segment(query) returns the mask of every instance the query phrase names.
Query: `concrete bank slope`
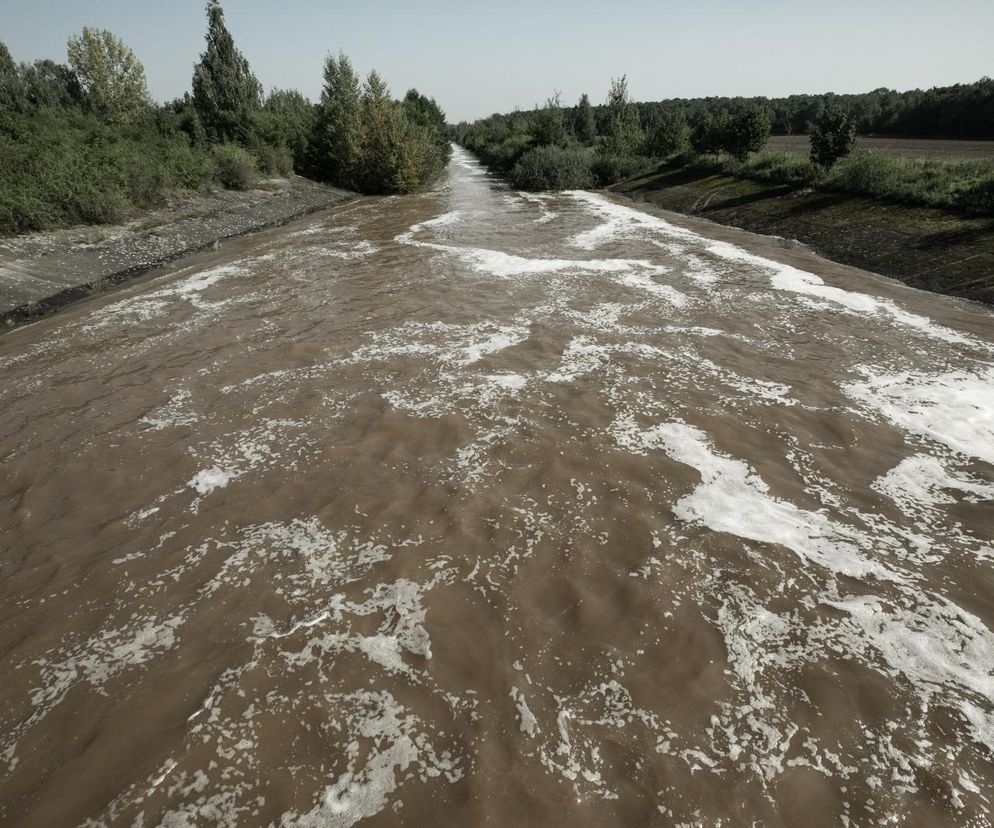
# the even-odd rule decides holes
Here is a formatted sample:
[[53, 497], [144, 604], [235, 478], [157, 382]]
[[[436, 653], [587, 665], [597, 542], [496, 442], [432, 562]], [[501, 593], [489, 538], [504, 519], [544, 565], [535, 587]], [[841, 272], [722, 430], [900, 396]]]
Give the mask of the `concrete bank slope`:
[[656, 172], [615, 185], [611, 191], [672, 211], [697, 216], [758, 233], [799, 241], [825, 258], [895, 278], [913, 287], [994, 304], [994, 218], [972, 218], [934, 209], [896, 205], [864, 198], [736, 178], [703, 170], [662, 167]]
[[207, 249], [224, 239], [255, 232], [355, 198], [356, 194], [297, 177], [264, 181], [260, 188], [244, 192], [225, 191], [192, 195], [160, 209], [144, 213], [121, 225], [86, 226], [0, 239], [0, 330], [44, 315], [95, 292], [120, 284], [184, 255]]

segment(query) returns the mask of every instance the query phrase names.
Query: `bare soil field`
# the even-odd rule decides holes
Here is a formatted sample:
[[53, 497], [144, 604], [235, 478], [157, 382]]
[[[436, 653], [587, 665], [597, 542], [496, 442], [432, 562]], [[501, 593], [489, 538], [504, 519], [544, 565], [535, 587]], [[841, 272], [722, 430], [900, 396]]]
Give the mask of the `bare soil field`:
[[[911, 139], [907, 138], [873, 137], [859, 136], [856, 143], [857, 149], [866, 150], [888, 155], [918, 158], [981, 160], [994, 159], [994, 140]], [[791, 136], [771, 136], [766, 147], [771, 151], [786, 152], [807, 155], [810, 149], [809, 135], [795, 135]]]

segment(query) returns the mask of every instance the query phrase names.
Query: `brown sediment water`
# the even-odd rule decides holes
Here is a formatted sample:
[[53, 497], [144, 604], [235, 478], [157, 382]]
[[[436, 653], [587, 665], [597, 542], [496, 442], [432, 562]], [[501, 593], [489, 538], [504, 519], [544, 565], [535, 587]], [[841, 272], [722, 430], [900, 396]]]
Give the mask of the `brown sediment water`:
[[0, 338], [0, 676], [0, 823], [15, 825], [132, 825], [989, 825], [994, 805], [994, 315], [986, 307], [919, 292], [729, 228], [641, 211], [600, 194], [517, 195], [458, 148], [444, 182], [428, 194], [356, 202], [201, 256], [173, 273], [95, 300]]

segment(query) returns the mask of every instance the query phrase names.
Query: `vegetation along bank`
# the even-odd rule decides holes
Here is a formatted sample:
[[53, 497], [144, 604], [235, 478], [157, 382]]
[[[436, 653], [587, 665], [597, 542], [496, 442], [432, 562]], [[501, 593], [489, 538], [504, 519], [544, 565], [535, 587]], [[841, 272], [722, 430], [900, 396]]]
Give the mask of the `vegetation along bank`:
[[[585, 94], [574, 107], [565, 107], [556, 95], [532, 111], [499, 114], [451, 128], [451, 136], [521, 190], [548, 190], [604, 187], [669, 209], [803, 242], [830, 258], [895, 277], [919, 287], [988, 302], [994, 301], [994, 154], [976, 153], [968, 159], [900, 155], [901, 137], [994, 139], [994, 80], [906, 94], [881, 89], [865, 95], [794, 96], [783, 99], [715, 98], [632, 103], [624, 77], [612, 81], [605, 105], [594, 106]], [[789, 136], [807, 132], [808, 155], [767, 149], [772, 133]], [[855, 137], [866, 132], [884, 132], [897, 137], [886, 152], [858, 149]]]
[[220, 1], [210, 0], [207, 7], [206, 47], [193, 71], [190, 93], [160, 106], [149, 98], [143, 65], [131, 49], [111, 32], [88, 28], [68, 41], [66, 63], [45, 59], [16, 65], [5, 45], [0, 42], [0, 233], [11, 234], [83, 224], [118, 222], [138, 210], [160, 206], [174, 196], [217, 189], [250, 191], [260, 178], [300, 175], [362, 193], [403, 193], [430, 185], [444, 169], [450, 154], [443, 113], [434, 100], [412, 89], [401, 102], [394, 100], [383, 80], [374, 70], [362, 81], [345, 55], [327, 57], [324, 68], [324, 85], [320, 101], [313, 104], [297, 91], [273, 89], [267, 95], [228, 31]]

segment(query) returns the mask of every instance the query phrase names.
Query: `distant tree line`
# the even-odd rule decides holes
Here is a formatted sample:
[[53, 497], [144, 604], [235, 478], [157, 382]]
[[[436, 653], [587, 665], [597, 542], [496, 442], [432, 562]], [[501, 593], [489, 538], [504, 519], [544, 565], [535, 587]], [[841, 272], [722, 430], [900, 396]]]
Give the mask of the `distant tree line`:
[[273, 89], [267, 96], [227, 28], [220, 0], [208, 0], [206, 48], [194, 68], [190, 94], [160, 106], [148, 94], [144, 68], [132, 50], [111, 32], [87, 27], [68, 41], [66, 64], [47, 59], [17, 64], [0, 41], [0, 233], [118, 220], [130, 209], [159, 203], [172, 192], [218, 186], [242, 190], [254, 186], [260, 176], [285, 176], [294, 172], [367, 193], [400, 193], [429, 186], [443, 170], [450, 154], [444, 114], [435, 101], [412, 89], [402, 101], [396, 101], [376, 71], [361, 82], [345, 56], [326, 58], [322, 99], [314, 105], [296, 90]]

